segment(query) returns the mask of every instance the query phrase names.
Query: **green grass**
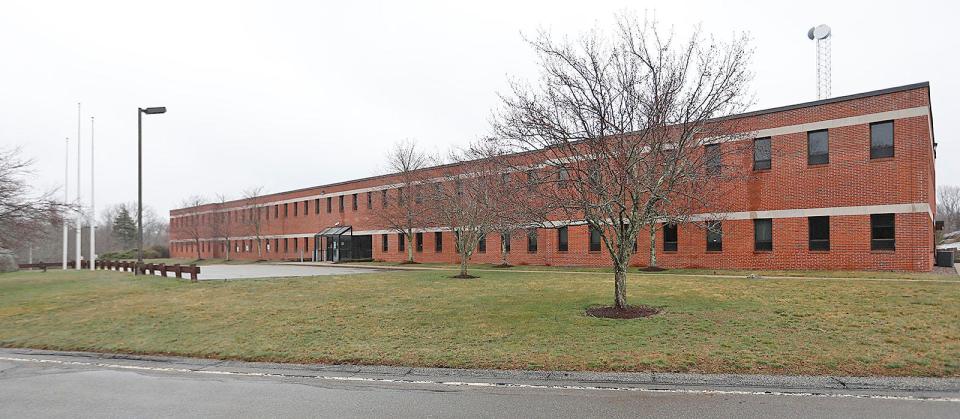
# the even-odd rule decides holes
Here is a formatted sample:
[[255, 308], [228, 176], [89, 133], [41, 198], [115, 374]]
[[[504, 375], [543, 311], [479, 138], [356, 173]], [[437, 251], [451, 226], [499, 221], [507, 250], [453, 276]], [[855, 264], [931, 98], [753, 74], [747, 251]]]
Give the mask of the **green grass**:
[[269, 361], [350, 363], [452, 367], [731, 373], [960, 376], [960, 283], [938, 282], [801, 279], [744, 279], [638, 275], [628, 278], [628, 300], [663, 308], [661, 315], [632, 321], [584, 317], [584, 308], [612, 301], [612, 278], [592, 274], [548, 272], [518, 273], [507, 271], [485, 272], [477, 280], [453, 280], [446, 271], [389, 271], [370, 274], [287, 279], [192, 283], [154, 277], [136, 279], [127, 272], [24, 272], [0, 275], [0, 346], [159, 354]]
[[[810, 270], [736, 270], [714, 269], [671, 269], [660, 272], [643, 272], [638, 268], [632, 267], [629, 272], [648, 275], [689, 276], [733, 276], [746, 277], [750, 275], [758, 275], [764, 277], [795, 277], [894, 279], [932, 280], [953, 280], [960, 281], [960, 275], [946, 275], [930, 272], [861, 271], [832, 271]], [[518, 265], [508, 268], [497, 267], [492, 264], [471, 264], [469, 269], [479, 269], [483, 271], [497, 270], [563, 272], [580, 272], [611, 273], [612, 269], [608, 267], [558, 266], [526, 265]], [[395, 262], [360, 262], [348, 264], [359, 265], [410, 268], [424, 268], [458, 270], [460, 265], [437, 263], [421, 263], [409, 265]]]

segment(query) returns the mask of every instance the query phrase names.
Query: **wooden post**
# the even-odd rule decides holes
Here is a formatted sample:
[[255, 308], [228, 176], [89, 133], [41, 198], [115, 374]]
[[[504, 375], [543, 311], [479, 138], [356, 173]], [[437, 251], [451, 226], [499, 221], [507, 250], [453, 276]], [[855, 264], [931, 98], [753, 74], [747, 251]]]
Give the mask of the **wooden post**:
[[160, 276], [166, 278], [167, 274], [167, 268], [165, 264], [161, 263], [159, 266]]
[[191, 264], [190, 267], [190, 276], [191, 282], [196, 282], [198, 281], [198, 277], [199, 269], [196, 264]]
[[174, 268], [175, 277], [179, 279], [183, 278], [182, 277], [182, 272], [181, 265], [179, 264], [175, 264], [173, 268]]

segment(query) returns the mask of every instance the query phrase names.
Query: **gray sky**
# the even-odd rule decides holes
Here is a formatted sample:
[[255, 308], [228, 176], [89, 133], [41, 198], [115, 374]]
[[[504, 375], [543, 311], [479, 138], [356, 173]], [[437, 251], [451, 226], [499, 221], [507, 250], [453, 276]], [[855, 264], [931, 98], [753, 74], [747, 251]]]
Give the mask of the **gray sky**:
[[[616, 11], [655, 12], [659, 20], [683, 33], [699, 22], [705, 31], [727, 40], [734, 31], [748, 31], [753, 37], [756, 109], [815, 100], [815, 46], [804, 34], [813, 24], [826, 23], [833, 27], [833, 96], [930, 80], [936, 133], [940, 145], [937, 166], [938, 183], [960, 183], [958, 102], [960, 83], [956, 74], [960, 38], [954, 35], [958, 7], [955, 2], [825, 2], [792, 2], [788, 7], [776, 2], [578, 1], [508, 2], [418, 2], [158, 1], [2, 1], [0, 13], [0, 146], [22, 145], [26, 155], [37, 159], [36, 187], [44, 189], [63, 185], [64, 137], [76, 138], [76, 102], [83, 102], [83, 195], [89, 200], [89, 116], [96, 116], [97, 206], [136, 200], [136, 107], [167, 106], [168, 114], [145, 117], [145, 202], [164, 214], [190, 194], [239, 196], [244, 189], [262, 184], [270, 193], [382, 173], [384, 150], [397, 139], [412, 138], [439, 153], [488, 133], [489, 115], [510, 76], [531, 79], [536, 75], [534, 56], [520, 36], [542, 28], [574, 36], [596, 25], [611, 26]], [[74, 197], [76, 179], [69, 186]]]

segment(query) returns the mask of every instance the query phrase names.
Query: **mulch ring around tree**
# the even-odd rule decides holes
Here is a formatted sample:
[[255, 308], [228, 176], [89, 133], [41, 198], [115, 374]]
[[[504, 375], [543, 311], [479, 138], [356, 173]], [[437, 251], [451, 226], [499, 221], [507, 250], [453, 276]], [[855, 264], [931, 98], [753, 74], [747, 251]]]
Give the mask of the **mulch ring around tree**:
[[492, 265], [492, 268], [510, 268], [514, 266], [507, 263], [502, 263], [500, 264]]
[[649, 266], [641, 268], [640, 267], [639, 271], [644, 272], [660, 272], [665, 271], [668, 269], [657, 266]]
[[478, 276], [468, 275], [470, 274], [464, 275], [459, 274], [457, 275], [452, 276], [449, 278], [458, 279], [474, 279], [479, 278]]
[[584, 311], [587, 316], [600, 318], [623, 319], [633, 319], [651, 316], [660, 313], [661, 310], [659, 308], [643, 305], [637, 305], [633, 306], [627, 306], [621, 309], [613, 306], [601, 306], [589, 307]]

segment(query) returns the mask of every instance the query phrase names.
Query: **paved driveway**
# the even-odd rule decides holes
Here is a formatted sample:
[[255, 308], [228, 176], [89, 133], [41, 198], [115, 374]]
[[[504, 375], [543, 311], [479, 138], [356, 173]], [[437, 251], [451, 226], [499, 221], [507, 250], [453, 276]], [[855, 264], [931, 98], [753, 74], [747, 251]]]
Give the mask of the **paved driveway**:
[[201, 273], [197, 279], [202, 280], [259, 279], [312, 276], [357, 274], [377, 272], [377, 269], [372, 269], [349, 267], [325, 266], [285, 265], [263, 264], [252, 264], [250, 265], [210, 265], [201, 267]]

